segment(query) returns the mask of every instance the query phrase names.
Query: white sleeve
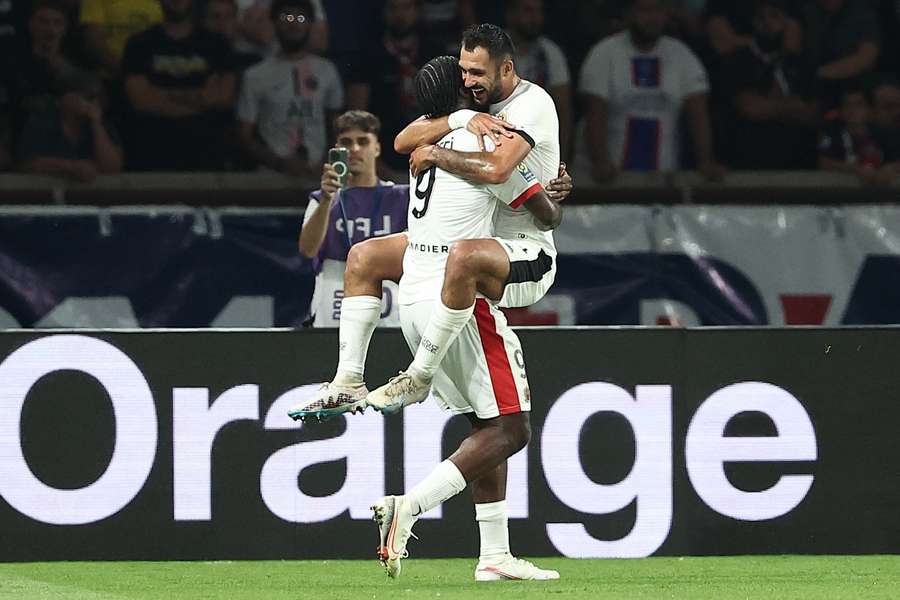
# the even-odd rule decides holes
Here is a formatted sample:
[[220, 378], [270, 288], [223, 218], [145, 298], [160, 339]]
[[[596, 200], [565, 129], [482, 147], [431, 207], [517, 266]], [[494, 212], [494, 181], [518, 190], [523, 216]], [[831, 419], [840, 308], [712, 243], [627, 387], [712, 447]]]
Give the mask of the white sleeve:
[[254, 87], [254, 77], [248, 72], [243, 79], [237, 106], [237, 116], [239, 120], [248, 123], [257, 123], [259, 110], [258, 91]]
[[606, 42], [600, 42], [590, 51], [581, 68], [580, 75], [580, 84], [579, 91], [584, 94], [593, 95], [608, 99], [610, 95], [610, 85], [612, 62], [611, 50], [613, 46]]
[[679, 43], [681, 51], [677, 61], [679, 67], [680, 85], [682, 92], [682, 98], [699, 93], [707, 93], [709, 90], [709, 83], [707, 73], [702, 64], [693, 52], [686, 46]]
[[324, 98], [325, 107], [330, 110], [338, 110], [342, 108], [344, 104], [344, 92], [343, 85], [337, 70], [333, 63], [326, 61], [328, 87], [325, 93]]
[[310, 195], [308, 201], [305, 211], [302, 226], [305, 226], [311, 218], [319, 203], [317, 200]]
[[489, 191], [493, 195], [499, 200], [512, 208], [517, 208], [543, 188], [537, 178], [524, 163], [520, 163], [507, 181], [499, 184], [492, 184], [487, 186]]
[[568, 64], [561, 49], [553, 42], [547, 39], [543, 39], [545, 51], [548, 63], [548, 75], [547, 88], [552, 88], [571, 84], [571, 78]]

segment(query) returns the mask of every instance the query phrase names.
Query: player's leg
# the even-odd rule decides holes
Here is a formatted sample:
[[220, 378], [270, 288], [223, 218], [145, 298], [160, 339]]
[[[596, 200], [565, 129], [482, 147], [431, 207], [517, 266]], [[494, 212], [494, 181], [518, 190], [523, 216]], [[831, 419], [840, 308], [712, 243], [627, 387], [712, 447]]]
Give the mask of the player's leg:
[[454, 243], [449, 252], [440, 301], [435, 303], [432, 314], [410, 366], [403, 374], [402, 385], [383, 386], [369, 394], [368, 403], [377, 409], [389, 413], [395, 412], [408, 405], [424, 400], [436, 371], [451, 344], [472, 316], [477, 293], [494, 300], [500, 300], [511, 268], [509, 256], [497, 240], [493, 239], [462, 240]]
[[339, 358], [336, 373], [332, 381], [323, 385], [313, 397], [289, 409], [288, 414], [296, 420], [313, 416], [323, 418], [364, 409], [368, 392], [364, 382], [364, 369], [370, 340], [381, 315], [382, 282], [386, 280], [399, 281], [402, 274], [403, 257], [407, 243], [406, 233], [402, 233], [366, 240], [353, 246], [350, 250], [344, 275], [344, 299], [342, 303], [339, 327]]
[[407, 244], [407, 237], [405, 232], [366, 240], [353, 246], [350, 250], [344, 275], [344, 298], [342, 302], [339, 329], [339, 360], [334, 381], [349, 384], [363, 383], [366, 356], [370, 340], [381, 314], [382, 282], [388, 280], [399, 282], [403, 267], [403, 257]]
[[[539, 568], [530, 562], [515, 558], [510, 551], [508, 520], [508, 511], [506, 499], [507, 483], [507, 460], [491, 471], [469, 484], [475, 506], [475, 513], [479, 531], [480, 546], [479, 559], [475, 572], [475, 578], [479, 581], [514, 580], [538, 580], [555, 579], [559, 577], [558, 572]], [[468, 415], [474, 429], [481, 427], [484, 423], [472, 415]]]

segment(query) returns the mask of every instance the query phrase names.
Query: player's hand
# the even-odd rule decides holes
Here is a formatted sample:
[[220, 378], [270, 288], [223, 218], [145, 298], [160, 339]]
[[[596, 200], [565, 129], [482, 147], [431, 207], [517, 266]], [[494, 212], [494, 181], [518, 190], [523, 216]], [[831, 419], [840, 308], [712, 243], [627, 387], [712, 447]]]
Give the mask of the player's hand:
[[418, 148], [411, 154], [409, 159], [410, 171], [413, 177], [418, 177], [419, 173], [426, 171], [434, 165], [431, 155], [434, 145], [427, 145]]
[[573, 189], [573, 179], [566, 169], [566, 162], [560, 163], [558, 177], [550, 181], [545, 191], [550, 199], [558, 203], [566, 199]]
[[333, 166], [329, 163], [324, 163], [322, 175], [320, 182], [321, 197], [322, 201], [329, 202], [333, 199], [338, 190], [341, 188], [340, 179]]
[[594, 180], [598, 183], [609, 183], [618, 176], [619, 171], [615, 164], [609, 161], [603, 161], [605, 162], [595, 163], [592, 168], [592, 173]]
[[485, 113], [479, 113], [471, 118], [467, 126], [467, 130], [476, 136], [481, 151], [485, 151], [484, 136], [491, 137], [496, 147], [502, 145], [502, 138], [513, 138], [515, 134], [511, 132], [517, 128], [503, 120]]

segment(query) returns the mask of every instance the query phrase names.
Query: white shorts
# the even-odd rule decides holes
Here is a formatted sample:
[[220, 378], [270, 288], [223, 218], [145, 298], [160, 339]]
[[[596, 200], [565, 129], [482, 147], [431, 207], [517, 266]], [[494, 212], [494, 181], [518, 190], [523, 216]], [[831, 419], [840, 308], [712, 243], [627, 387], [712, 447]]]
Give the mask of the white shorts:
[[[479, 418], [486, 419], [530, 410], [530, 394], [520, 342], [507, 323], [502, 311], [484, 299], [476, 299], [475, 313], [448, 350], [433, 380], [433, 393], [440, 405], [456, 414], [473, 413]], [[410, 350], [415, 353], [433, 310], [433, 301], [400, 306], [401, 327]]]
[[530, 306], [538, 302], [547, 292], [554, 282], [556, 273], [556, 257], [534, 242], [501, 238], [491, 238], [497, 241], [506, 252], [509, 258], [511, 266], [510, 274], [500, 301], [499, 306], [506, 308], [516, 308]]

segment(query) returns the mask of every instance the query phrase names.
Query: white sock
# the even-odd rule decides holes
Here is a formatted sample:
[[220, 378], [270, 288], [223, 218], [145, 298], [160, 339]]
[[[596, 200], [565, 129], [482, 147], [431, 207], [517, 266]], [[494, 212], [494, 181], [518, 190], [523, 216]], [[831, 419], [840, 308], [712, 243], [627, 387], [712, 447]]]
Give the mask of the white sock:
[[442, 301], [438, 299], [422, 336], [413, 361], [409, 368], [417, 377], [429, 382], [433, 377], [448, 349], [459, 333], [472, 317], [475, 305], [460, 310], [447, 308]]
[[412, 488], [407, 494], [413, 504], [414, 513], [418, 516], [434, 508], [462, 491], [466, 486], [466, 481], [454, 463], [448, 459], [439, 464], [426, 478]]
[[339, 330], [339, 361], [334, 381], [338, 383], [362, 383], [367, 353], [370, 341], [381, 314], [381, 299], [373, 296], [355, 296], [344, 298], [341, 307]]
[[507, 508], [506, 500], [489, 503], [475, 504], [476, 516], [480, 533], [480, 560], [503, 557], [510, 553]]

